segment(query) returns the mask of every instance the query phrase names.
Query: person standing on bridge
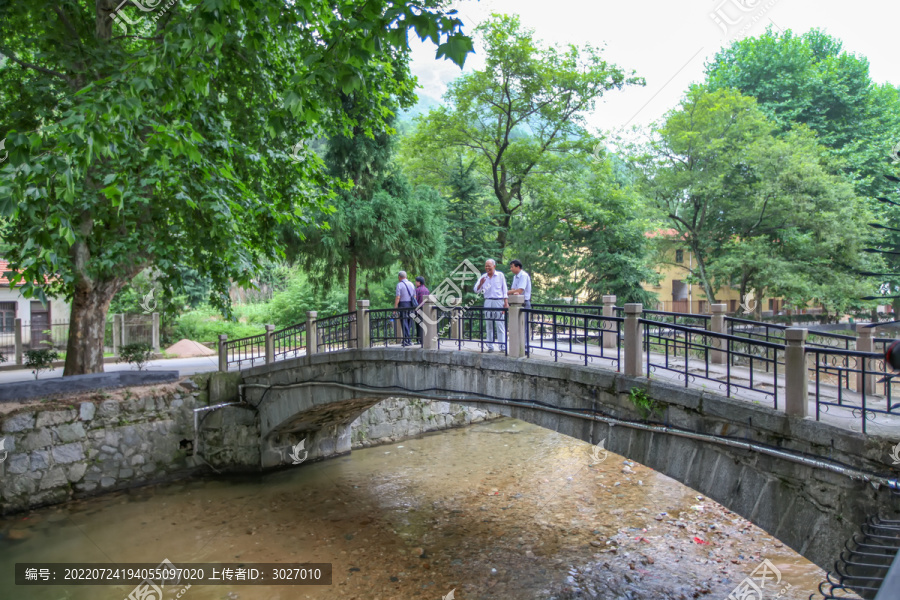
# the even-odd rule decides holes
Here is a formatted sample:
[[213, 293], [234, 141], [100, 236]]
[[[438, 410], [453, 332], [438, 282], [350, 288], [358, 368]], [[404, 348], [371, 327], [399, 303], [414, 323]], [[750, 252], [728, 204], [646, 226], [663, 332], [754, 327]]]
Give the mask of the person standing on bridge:
[[[492, 259], [488, 259], [485, 264], [486, 273], [482, 275], [474, 289], [475, 292], [484, 294], [484, 308], [508, 308], [508, 287], [504, 274], [496, 270], [496, 262]], [[487, 352], [494, 352], [495, 333], [497, 343], [501, 350], [505, 349], [506, 339], [506, 331], [503, 311], [485, 311], [484, 315], [487, 338]]]
[[[421, 308], [430, 292], [426, 285], [425, 278], [421, 276], [417, 276], [415, 279], [415, 297], [416, 309]], [[418, 338], [420, 344], [424, 345], [424, 326], [417, 319]]]
[[396, 292], [394, 308], [399, 310], [398, 318], [400, 319], [402, 330], [402, 346], [412, 346], [410, 328], [411, 330], [411, 310], [416, 306], [415, 297], [415, 289], [408, 279], [405, 271], [399, 271], [398, 276], [398, 283], [396, 287]]
[[511, 289], [509, 291], [510, 295], [524, 295], [524, 308], [531, 309], [531, 297], [532, 285], [530, 275], [524, 271], [521, 261], [517, 260], [513, 260], [510, 264], [510, 268], [514, 275]]

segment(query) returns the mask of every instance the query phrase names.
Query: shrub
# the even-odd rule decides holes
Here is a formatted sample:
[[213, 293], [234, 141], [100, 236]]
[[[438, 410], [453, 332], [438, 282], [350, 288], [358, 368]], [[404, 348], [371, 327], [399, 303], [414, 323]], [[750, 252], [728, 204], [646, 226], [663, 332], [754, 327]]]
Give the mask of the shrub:
[[124, 344], [119, 350], [119, 356], [116, 362], [118, 363], [122, 361], [135, 365], [139, 371], [141, 370], [150, 359], [152, 354], [152, 350], [151, 346], [145, 343]]
[[57, 351], [49, 348], [43, 348], [41, 349], [31, 349], [25, 351], [25, 366], [32, 368], [32, 372], [35, 376], [35, 380], [39, 378], [39, 372], [43, 370], [49, 370], [53, 368], [52, 363], [60, 357]]
[[642, 420], [647, 420], [652, 417], [662, 417], [665, 407], [665, 405], [654, 400], [647, 395], [646, 391], [640, 388], [635, 387], [630, 390], [629, 399], [641, 415]]

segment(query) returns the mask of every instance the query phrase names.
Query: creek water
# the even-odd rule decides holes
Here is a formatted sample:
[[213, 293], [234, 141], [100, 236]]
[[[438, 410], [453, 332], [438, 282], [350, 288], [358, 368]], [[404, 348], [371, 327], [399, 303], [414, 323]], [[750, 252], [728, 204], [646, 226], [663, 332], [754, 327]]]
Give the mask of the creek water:
[[123, 600], [135, 586], [16, 586], [11, 579], [16, 562], [175, 563], [333, 563], [333, 581], [331, 586], [193, 586], [180, 596], [185, 600], [345, 600], [589, 598], [647, 600], [723, 599], [766, 558], [780, 571], [781, 583], [769, 582], [765, 598], [807, 599], [825, 575], [823, 571], [745, 520], [666, 476], [606, 451], [592, 452], [591, 445], [515, 419], [503, 419], [354, 451], [351, 455], [294, 467], [252, 478], [217, 478], [140, 488], [12, 516], [0, 522], [0, 600]]

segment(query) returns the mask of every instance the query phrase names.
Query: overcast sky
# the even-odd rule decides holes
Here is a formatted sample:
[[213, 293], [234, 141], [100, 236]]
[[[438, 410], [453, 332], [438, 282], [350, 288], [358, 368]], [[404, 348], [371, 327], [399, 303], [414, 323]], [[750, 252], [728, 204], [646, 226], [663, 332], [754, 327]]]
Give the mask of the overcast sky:
[[[590, 125], [600, 130], [613, 130], [632, 125], [644, 125], [658, 118], [677, 104], [690, 83], [702, 81], [705, 63], [732, 37], [736, 39], [761, 34], [769, 24], [779, 29], [800, 33], [819, 27], [843, 41], [845, 50], [869, 58], [871, 76], [877, 82], [900, 84], [900, 73], [897, 68], [900, 32], [900, 3], [887, 1], [787, 0], [608, 0], [457, 0], [454, 4], [466, 25], [464, 32], [469, 33], [492, 12], [518, 14], [524, 26], [534, 29], [536, 38], [552, 44], [589, 43], [604, 48], [604, 59], [647, 79], [646, 87], [627, 87], [623, 90], [611, 92], [588, 119]], [[434, 60], [435, 46], [414, 41], [413, 70], [420, 83], [419, 96], [439, 100], [449, 82], [460, 74], [460, 69], [447, 60]], [[475, 54], [467, 58], [466, 71], [484, 66], [477, 45]], [[727, 34], [714, 19], [716, 13], [722, 21], [732, 21]]]

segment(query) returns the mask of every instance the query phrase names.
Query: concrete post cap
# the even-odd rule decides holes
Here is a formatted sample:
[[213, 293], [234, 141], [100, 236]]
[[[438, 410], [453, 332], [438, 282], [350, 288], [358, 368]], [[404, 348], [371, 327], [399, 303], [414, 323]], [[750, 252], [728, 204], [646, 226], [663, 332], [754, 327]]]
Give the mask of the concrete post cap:
[[870, 336], [874, 334], [875, 328], [874, 328], [867, 324], [861, 324], [857, 323], [855, 326], [855, 331], [861, 336], [865, 335]]
[[357, 300], [357, 307], [360, 308], [365, 308], [369, 306], [370, 305], [370, 301], [366, 299], [362, 299], [364, 300]]
[[309, 318], [313, 318], [317, 317], [317, 311], [307, 311], [307, 317]]
[[219, 334], [219, 336], [218, 336], [220, 341], [226, 341], [228, 337], [227, 334]]
[[785, 341], [797, 341], [801, 342], [806, 340], [808, 335], [808, 329], [804, 328], [792, 328], [794, 327], [785, 329]]
[[727, 312], [727, 305], [723, 303], [719, 303], [715, 304], [711, 304], [710, 307], [711, 313], [715, 314]]
[[272, 324], [267, 324], [266, 326], [265, 324], [265, 329], [267, 332], [271, 332], [275, 330], [275, 326]]
[[525, 302], [524, 295], [508, 295], [508, 302], [511, 306], [515, 304], [516, 305], [524, 305]]
[[424, 297], [424, 303], [431, 304], [437, 304], [437, 297], [433, 295], [430, 294]]
[[602, 298], [602, 302], [605, 304], [615, 304], [617, 297], [616, 295], [603, 295]]
[[627, 314], [639, 314], [643, 312], [643, 307], [642, 303], [626, 303], [624, 306], [624, 312]]

